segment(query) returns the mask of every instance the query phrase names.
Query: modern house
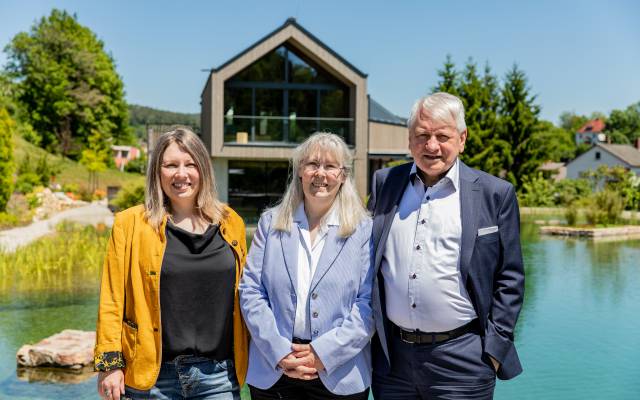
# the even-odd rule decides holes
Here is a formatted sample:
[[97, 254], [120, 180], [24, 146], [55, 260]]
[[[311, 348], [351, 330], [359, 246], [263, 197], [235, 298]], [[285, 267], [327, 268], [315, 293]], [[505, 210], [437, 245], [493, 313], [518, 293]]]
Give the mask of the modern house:
[[572, 179], [580, 178], [580, 174], [589, 170], [595, 170], [600, 165], [617, 166], [621, 166], [633, 172], [637, 175], [640, 175], [640, 140], [636, 140], [636, 146], [616, 144], [610, 144], [596, 143], [593, 147], [570, 162], [566, 166], [566, 177]]
[[594, 144], [607, 141], [606, 135], [603, 132], [605, 128], [605, 124], [603, 120], [599, 119], [595, 119], [590, 121], [589, 121], [580, 128], [575, 134], [575, 141], [576, 145], [585, 144]]
[[369, 97], [367, 91], [367, 75], [334, 51], [291, 18], [281, 26], [219, 67], [212, 69], [201, 95], [201, 136], [211, 155], [220, 198], [249, 218], [267, 206], [273, 204], [282, 196], [289, 172], [288, 161], [295, 146], [316, 131], [328, 131], [341, 135], [353, 151], [355, 161], [352, 167], [358, 190], [364, 197], [368, 191], [368, 181], [373, 171], [389, 160], [408, 158], [406, 122]]

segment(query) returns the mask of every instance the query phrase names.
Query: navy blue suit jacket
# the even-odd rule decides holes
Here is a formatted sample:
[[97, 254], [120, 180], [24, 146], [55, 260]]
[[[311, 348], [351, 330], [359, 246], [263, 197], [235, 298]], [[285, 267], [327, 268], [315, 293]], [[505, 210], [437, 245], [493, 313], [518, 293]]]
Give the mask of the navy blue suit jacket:
[[[472, 169], [459, 161], [462, 235], [461, 241], [460, 264], [462, 281], [466, 286], [480, 323], [484, 352], [495, 358], [501, 365], [496, 376], [501, 379], [511, 379], [523, 371], [514, 345], [514, 328], [523, 302], [524, 290], [524, 269], [521, 250], [519, 228], [519, 211], [514, 188], [510, 183], [478, 170]], [[380, 269], [382, 254], [400, 200], [409, 181], [412, 162], [395, 167], [379, 170], [374, 174], [368, 207], [374, 218], [372, 233], [374, 252], [375, 279], [372, 296], [372, 304], [377, 333], [373, 349], [384, 352], [388, 364], [390, 321], [386, 318], [385, 307], [385, 294]], [[478, 236], [478, 228], [498, 226], [498, 232]]]

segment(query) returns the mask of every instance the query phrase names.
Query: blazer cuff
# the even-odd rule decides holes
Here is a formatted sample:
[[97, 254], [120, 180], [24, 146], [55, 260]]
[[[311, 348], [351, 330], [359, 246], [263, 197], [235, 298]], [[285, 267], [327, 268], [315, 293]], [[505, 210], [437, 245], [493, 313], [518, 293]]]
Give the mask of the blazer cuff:
[[99, 354], [95, 356], [94, 361], [96, 371], [110, 371], [116, 369], [121, 369], [125, 368], [126, 364], [122, 352], [118, 351], [113, 351], [111, 352], [104, 352]]
[[485, 337], [483, 351], [497, 360], [501, 364], [497, 372], [497, 377], [502, 380], [507, 380], [516, 376], [522, 372], [522, 367], [519, 360], [515, 346], [512, 340], [499, 334], [496, 330], [494, 325], [489, 321]]

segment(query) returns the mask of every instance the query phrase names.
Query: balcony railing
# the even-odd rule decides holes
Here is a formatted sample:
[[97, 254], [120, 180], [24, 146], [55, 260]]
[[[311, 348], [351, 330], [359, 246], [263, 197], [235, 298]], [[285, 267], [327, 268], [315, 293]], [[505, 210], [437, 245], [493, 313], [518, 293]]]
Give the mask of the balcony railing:
[[344, 138], [349, 145], [353, 130], [354, 118], [303, 117], [292, 116], [250, 116], [238, 115], [230, 116], [226, 115], [224, 119], [224, 140], [227, 144], [250, 145], [262, 144], [267, 145], [295, 145], [303, 141], [312, 134], [319, 131], [332, 132]]

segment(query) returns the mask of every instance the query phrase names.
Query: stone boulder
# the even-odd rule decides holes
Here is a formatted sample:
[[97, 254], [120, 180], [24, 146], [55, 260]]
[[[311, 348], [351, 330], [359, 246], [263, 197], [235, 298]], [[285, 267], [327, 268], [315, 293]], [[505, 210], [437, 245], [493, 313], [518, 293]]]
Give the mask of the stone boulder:
[[69, 330], [68, 329], [44, 339], [33, 345], [23, 345], [18, 351], [16, 357], [18, 365], [28, 367], [49, 366], [79, 369], [89, 364], [93, 363], [93, 354], [95, 343], [95, 332], [91, 331]]

